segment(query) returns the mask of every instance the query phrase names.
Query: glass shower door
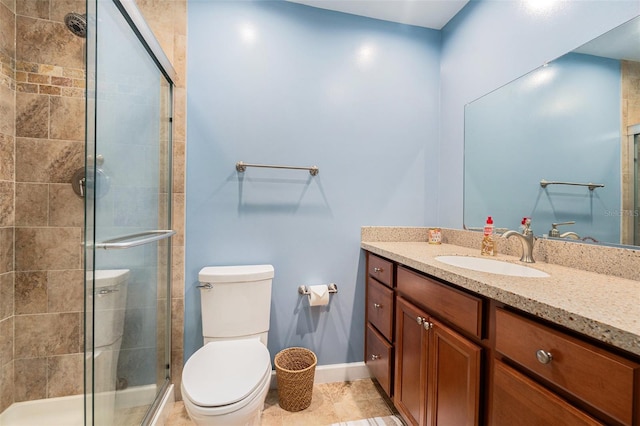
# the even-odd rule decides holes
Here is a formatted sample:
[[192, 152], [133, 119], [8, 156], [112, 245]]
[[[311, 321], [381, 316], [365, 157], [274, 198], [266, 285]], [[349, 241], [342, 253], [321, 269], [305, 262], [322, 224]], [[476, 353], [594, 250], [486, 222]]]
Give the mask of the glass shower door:
[[86, 173], [87, 220], [86, 229], [86, 269], [87, 273], [85, 345], [86, 359], [86, 423], [98, 425], [136, 425], [150, 421], [154, 406], [168, 384], [170, 377], [170, 260], [171, 186], [171, 125], [172, 83], [153, 54], [131, 14], [131, 5], [124, 7], [124, 0], [92, 0], [88, 8], [91, 25], [87, 44], [88, 72], [88, 130]]

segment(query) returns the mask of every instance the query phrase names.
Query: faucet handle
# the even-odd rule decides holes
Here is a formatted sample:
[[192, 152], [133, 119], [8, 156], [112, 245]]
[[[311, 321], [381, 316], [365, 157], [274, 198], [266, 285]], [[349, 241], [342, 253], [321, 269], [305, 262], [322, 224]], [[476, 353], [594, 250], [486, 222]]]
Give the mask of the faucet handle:
[[564, 225], [571, 225], [577, 223], [574, 221], [566, 221], [568, 222], [552, 223], [552, 228], [549, 232], [549, 237], [559, 237], [560, 235], [557, 226]]
[[552, 227], [554, 228], [561, 225], [571, 225], [577, 223], [574, 221], [568, 221], [566, 222], [556, 223], [552, 223]]
[[530, 229], [531, 223], [531, 218], [527, 217], [523, 217], [522, 221], [521, 222], [522, 234], [526, 236], [528, 236], [532, 234], [532, 230]]

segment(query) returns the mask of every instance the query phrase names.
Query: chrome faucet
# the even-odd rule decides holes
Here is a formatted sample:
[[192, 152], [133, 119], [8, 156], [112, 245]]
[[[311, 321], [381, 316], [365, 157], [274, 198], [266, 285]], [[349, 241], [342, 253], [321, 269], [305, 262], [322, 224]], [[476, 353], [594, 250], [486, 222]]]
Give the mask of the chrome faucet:
[[531, 220], [528, 218], [523, 218], [522, 223], [523, 229], [522, 233], [517, 232], [519, 231], [510, 230], [502, 234], [502, 237], [509, 238], [513, 236], [517, 236], [521, 240], [522, 246], [522, 255], [520, 259], [521, 262], [530, 263], [535, 263], [535, 260], [533, 258], [533, 249], [535, 238], [531, 229], [530, 228]]

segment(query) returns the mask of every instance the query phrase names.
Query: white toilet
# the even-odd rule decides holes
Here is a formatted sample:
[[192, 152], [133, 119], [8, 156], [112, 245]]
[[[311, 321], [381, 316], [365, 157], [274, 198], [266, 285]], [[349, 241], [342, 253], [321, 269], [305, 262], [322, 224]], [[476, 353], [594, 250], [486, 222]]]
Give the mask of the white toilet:
[[197, 425], [219, 425], [232, 426], [259, 425], [262, 411], [270, 383], [272, 369], [270, 355], [266, 345], [269, 326], [272, 279], [275, 271], [271, 265], [205, 267], [200, 271], [202, 319], [204, 345], [189, 358], [183, 369], [181, 389], [185, 407], [191, 418]]

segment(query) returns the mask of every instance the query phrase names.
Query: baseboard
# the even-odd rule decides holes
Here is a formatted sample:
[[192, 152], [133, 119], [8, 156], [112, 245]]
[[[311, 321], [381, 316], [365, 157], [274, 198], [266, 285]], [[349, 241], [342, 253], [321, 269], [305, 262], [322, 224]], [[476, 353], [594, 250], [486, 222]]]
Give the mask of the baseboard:
[[[370, 378], [371, 376], [368, 368], [364, 362], [356, 362], [354, 363], [348, 363], [327, 365], [317, 366], [315, 371], [314, 380], [315, 384], [325, 383], [344, 382]], [[276, 372], [273, 369], [270, 388], [274, 389], [277, 388]]]

